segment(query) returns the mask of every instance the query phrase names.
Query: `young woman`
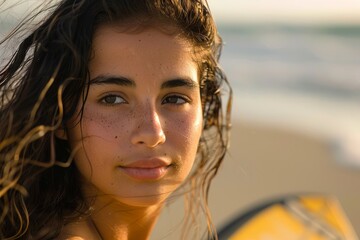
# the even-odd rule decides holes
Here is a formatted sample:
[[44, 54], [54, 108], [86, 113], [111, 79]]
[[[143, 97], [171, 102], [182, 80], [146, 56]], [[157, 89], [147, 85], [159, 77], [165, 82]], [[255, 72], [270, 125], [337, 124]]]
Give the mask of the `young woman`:
[[[61, 0], [47, 6], [35, 16], [44, 18], [29, 35], [25, 37], [9, 61], [0, 71], [0, 120], [1, 124], [0, 135], [0, 194], [1, 200], [0, 239], [148, 239], [166, 199], [176, 190], [186, 195], [188, 204], [184, 238], [189, 234], [198, 234], [191, 216], [199, 211], [204, 215], [207, 222], [207, 233], [205, 238], [213, 239], [217, 238], [207, 206], [207, 198], [211, 181], [216, 174], [223, 159], [228, 145], [228, 134], [230, 123], [230, 99], [223, 110], [222, 98], [225, 91], [231, 96], [231, 90], [218, 64], [222, 44], [206, 2], [198, 0]], [[15, 37], [14, 33], [3, 40], [2, 45]], [[199, 239], [193, 235], [187, 239]]]

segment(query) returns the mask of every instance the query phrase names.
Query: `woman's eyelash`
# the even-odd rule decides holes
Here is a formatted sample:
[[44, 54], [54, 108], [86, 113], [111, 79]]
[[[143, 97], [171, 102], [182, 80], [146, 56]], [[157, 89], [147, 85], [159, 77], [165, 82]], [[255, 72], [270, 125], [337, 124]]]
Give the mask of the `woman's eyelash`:
[[[188, 97], [181, 95], [168, 95], [162, 100], [162, 104], [167, 104], [182, 105], [188, 103], [192, 102], [191, 101]], [[109, 94], [100, 98], [99, 102], [106, 105], [114, 105], [127, 103], [127, 101], [122, 97], [118, 95], [114, 94]]]
[[107, 95], [101, 98], [100, 101], [101, 103], [109, 105], [113, 105], [126, 103], [126, 100], [122, 97], [118, 95], [112, 94], [108, 94], [110, 95]]
[[191, 102], [191, 101], [188, 97], [177, 95], [172, 95], [165, 97], [162, 102], [164, 104], [173, 104], [180, 105]]

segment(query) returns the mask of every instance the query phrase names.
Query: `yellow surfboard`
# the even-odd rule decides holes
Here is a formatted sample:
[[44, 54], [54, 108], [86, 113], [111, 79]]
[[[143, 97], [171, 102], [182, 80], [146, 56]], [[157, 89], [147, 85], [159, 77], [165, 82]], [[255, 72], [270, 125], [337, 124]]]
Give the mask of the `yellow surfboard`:
[[[235, 240], [358, 240], [358, 239], [340, 204], [335, 197], [318, 195], [316, 196], [307, 196], [291, 197], [282, 201], [276, 201], [257, 211], [253, 211], [252, 214], [247, 216], [236, 229], [232, 228], [232, 234], [227, 233], [226, 239]], [[219, 239], [225, 239], [223, 234], [219, 234]]]

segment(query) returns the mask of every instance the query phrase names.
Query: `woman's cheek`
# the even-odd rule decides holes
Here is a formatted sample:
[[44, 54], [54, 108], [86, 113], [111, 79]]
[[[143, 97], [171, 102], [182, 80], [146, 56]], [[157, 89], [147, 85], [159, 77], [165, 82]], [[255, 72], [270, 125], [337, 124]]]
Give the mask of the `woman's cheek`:
[[69, 139], [73, 149], [77, 146], [79, 146], [79, 153], [75, 157], [76, 162], [86, 162], [88, 166], [90, 162], [96, 165], [101, 165], [103, 159], [106, 159], [106, 155], [112, 153], [114, 149], [117, 149], [119, 144], [118, 141], [125, 134], [121, 130], [127, 129], [124, 122], [115, 114], [105, 114], [88, 107], [84, 109], [84, 113], [81, 120], [81, 123], [73, 121], [76, 125], [69, 130]]
[[115, 111], [108, 111], [104, 113], [100, 111], [92, 110], [88, 109], [87, 113], [83, 115], [82, 123], [82, 127], [84, 135], [88, 135], [88, 137], [98, 137], [105, 141], [112, 142], [117, 140], [120, 136], [124, 136], [129, 130], [130, 126], [128, 125], [131, 123], [130, 116], [126, 116], [129, 114], [124, 114], [120, 112]]
[[173, 122], [172, 126], [170, 126], [171, 131], [173, 131], [172, 135], [176, 140], [176, 146], [183, 149], [183, 155], [191, 158], [195, 158], [196, 153], [199, 141], [202, 131], [202, 115], [201, 111], [196, 111], [198, 112], [193, 112], [185, 115], [181, 117], [177, 118], [177, 120]]

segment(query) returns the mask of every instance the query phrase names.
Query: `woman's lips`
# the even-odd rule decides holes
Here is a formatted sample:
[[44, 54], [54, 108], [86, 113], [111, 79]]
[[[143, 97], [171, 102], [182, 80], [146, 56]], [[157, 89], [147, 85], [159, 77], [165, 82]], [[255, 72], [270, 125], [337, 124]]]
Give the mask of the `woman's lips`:
[[147, 160], [142, 160], [136, 161], [124, 166], [120, 166], [120, 168], [124, 173], [133, 178], [139, 180], [157, 180], [163, 177], [166, 173], [168, 169], [171, 164], [163, 160], [159, 159], [151, 159]]

